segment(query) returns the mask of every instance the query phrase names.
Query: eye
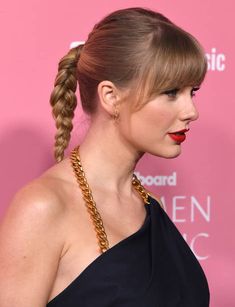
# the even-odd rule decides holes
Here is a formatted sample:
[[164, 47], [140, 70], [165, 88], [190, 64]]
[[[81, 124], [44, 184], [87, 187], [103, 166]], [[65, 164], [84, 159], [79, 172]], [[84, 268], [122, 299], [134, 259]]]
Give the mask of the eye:
[[176, 98], [177, 94], [179, 91], [179, 89], [177, 88], [169, 90], [163, 92], [162, 94], [164, 94], [168, 96], [170, 98]]
[[193, 97], [197, 94], [194, 93], [200, 89], [200, 87], [194, 87], [193, 89], [192, 87], [191, 93], [191, 97]]

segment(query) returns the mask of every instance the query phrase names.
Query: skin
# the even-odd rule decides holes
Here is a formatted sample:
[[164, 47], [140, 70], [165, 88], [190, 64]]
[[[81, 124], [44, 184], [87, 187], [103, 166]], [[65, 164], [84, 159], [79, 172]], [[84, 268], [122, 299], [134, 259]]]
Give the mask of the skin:
[[[93, 261], [100, 255], [96, 238], [91, 221], [84, 204], [81, 193], [71, 168], [69, 158], [65, 158], [61, 163], [56, 164], [16, 193], [1, 224], [0, 239], [0, 307], [43, 307], [66, 287]], [[97, 113], [93, 116], [91, 126], [83, 142], [80, 146], [80, 156], [85, 174], [103, 221], [109, 242], [110, 248], [138, 230], [143, 223], [146, 213], [142, 200], [131, 184], [132, 175], [136, 164], [145, 152], [165, 158], [176, 158], [181, 152], [181, 146], [171, 139], [167, 133], [187, 128], [190, 122], [198, 119], [198, 113], [192, 99], [192, 87], [187, 87], [179, 91], [176, 96], [163, 94], [148, 103], [138, 111], [134, 112], [128, 103], [121, 103], [126, 93], [117, 89], [111, 81], [102, 81], [98, 87], [98, 94], [99, 100]], [[115, 109], [119, 114], [118, 120], [112, 119]]]

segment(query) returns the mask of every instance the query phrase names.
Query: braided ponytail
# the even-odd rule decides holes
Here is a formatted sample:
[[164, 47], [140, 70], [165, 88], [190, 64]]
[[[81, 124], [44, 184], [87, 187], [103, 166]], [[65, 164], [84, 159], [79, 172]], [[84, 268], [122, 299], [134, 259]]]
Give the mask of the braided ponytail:
[[55, 136], [54, 155], [57, 162], [63, 161], [64, 152], [68, 145], [71, 137], [71, 132], [73, 127], [72, 120], [74, 116], [74, 111], [77, 105], [77, 99], [75, 94], [77, 86], [77, 65], [83, 45], [79, 45], [78, 47], [73, 48], [60, 60], [58, 68], [58, 72], [55, 80], [54, 87], [50, 97], [50, 103], [52, 107], [52, 113], [56, 123], [57, 132]]

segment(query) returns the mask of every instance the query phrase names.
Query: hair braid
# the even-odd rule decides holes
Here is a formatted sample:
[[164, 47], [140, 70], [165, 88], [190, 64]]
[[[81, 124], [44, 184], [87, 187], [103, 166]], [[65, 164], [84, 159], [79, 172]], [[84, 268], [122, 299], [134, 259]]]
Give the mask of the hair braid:
[[52, 113], [56, 123], [57, 132], [55, 136], [54, 155], [57, 162], [60, 162], [64, 157], [64, 152], [68, 145], [70, 140], [72, 128], [73, 128], [72, 120], [74, 116], [74, 111], [77, 105], [77, 98], [75, 93], [77, 86], [77, 65], [83, 45], [79, 45], [78, 47], [73, 48], [60, 60], [58, 68], [58, 72], [55, 81], [53, 90], [51, 94], [50, 101], [52, 108]]

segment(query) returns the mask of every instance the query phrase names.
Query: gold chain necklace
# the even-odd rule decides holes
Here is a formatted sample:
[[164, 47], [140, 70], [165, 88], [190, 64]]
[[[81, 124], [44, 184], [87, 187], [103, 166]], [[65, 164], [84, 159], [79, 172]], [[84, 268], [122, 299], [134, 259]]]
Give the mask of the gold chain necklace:
[[[93, 198], [91, 190], [87, 182], [81, 163], [79, 153], [79, 146], [75, 148], [71, 151], [70, 159], [72, 166], [74, 172], [78, 183], [83, 195], [83, 200], [84, 200], [89, 213], [95, 228], [97, 238], [101, 253], [105, 252], [109, 248], [109, 244], [102, 220], [100, 214], [97, 209], [96, 204]], [[133, 174], [132, 184], [137, 191], [143, 199], [144, 203], [149, 204], [148, 198], [149, 194], [141, 184], [138, 178]]]

